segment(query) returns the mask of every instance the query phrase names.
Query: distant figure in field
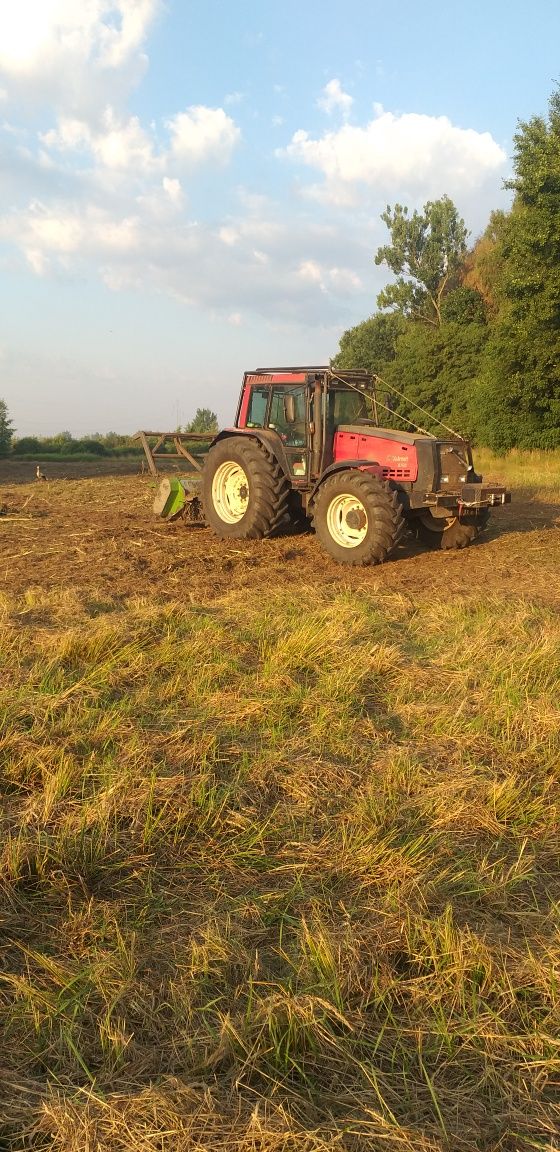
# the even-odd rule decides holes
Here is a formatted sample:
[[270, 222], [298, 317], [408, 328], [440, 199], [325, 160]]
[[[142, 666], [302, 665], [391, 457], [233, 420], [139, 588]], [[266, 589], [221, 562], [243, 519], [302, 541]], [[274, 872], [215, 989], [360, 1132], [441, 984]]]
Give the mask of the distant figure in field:
[[47, 478], [45, 474], [41, 471], [40, 466], [41, 465], [37, 464], [36, 469], [36, 477], [38, 481], [46, 481]]

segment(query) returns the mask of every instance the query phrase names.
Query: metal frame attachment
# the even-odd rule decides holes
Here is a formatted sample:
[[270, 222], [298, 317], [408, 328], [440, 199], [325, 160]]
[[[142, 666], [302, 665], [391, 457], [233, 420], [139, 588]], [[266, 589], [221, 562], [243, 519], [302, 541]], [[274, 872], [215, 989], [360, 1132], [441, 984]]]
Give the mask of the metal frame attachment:
[[[186, 445], [195, 443], [210, 444], [215, 438], [215, 433], [154, 432], [142, 430], [137, 432], [133, 437], [134, 440], [139, 440], [143, 448], [151, 475], [155, 477], [159, 475], [157, 464], [158, 460], [168, 462], [178, 460], [187, 460], [195, 471], [201, 472], [203, 464], [189, 449]], [[167, 445], [173, 443], [174, 451], [167, 450]], [[155, 440], [155, 444], [150, 444], [150, 439]]]

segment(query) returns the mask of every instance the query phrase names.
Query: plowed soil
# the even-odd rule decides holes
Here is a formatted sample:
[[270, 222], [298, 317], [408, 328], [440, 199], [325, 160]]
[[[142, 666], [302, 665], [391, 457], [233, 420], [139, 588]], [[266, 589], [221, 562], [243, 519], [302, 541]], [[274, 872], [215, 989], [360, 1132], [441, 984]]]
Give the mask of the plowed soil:
[[186, 598], [193, 602], [205, 602], [232, 590], [245, 588], [250, 596], [264, 596], [268, 587], [306, 586], [305, 596], [312, 598], [314, 585], [391, 590], [413, 599], [417, 593], [441, 600], [481, 593], [557, 604], [560, 599], [560, 504], [547, 502], [531, 491], [514, 491], [512, 504], [494, 512], [488, 529], [468, 550], [455, 552], [428, 551], [408, 539], [384, 566], [363, 569], [341, 566], [323, 554], [312, 532], [300, 532], [265, 541], [219, 541], [205, 527], [163, 522], [151, 513], [156, 484], [150, 476], [141, 475], [138, 461], [112, 462], [110, 475], [105, 464], [62, 464], [58, 476], [50, 465], [47, 482], [32, 481], [33, 466], [0, 461], [0, 588], [10, 599], [30, 588], [78, 590], [94, 611], [135, 596]]

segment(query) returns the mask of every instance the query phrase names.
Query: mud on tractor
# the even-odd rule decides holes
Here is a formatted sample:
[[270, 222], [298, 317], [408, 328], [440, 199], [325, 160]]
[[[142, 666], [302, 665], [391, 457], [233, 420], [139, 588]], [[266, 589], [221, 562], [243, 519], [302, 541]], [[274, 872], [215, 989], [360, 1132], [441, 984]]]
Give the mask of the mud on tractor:
[[[470, 443], [443, 425], [444, 435], [438, 438], [394, 411], [377, 377], [362, 371], [337, 371], [325, 366], [258, 369], [244, 374], [235, 423], [212, 437], [197, 437], [211, 441], [202, 467], [193, 454], [193, 435], [140, 433], [151, 472], [157, 474], [156, 459], [170, 459], [159, 451], [168, 439], [174, 442], [175, 456], [191, 462], [191, 474], [163, 480], [153, 510], [170, 519], [180, 514], [192, 520], [202, 519], [221, 538], [261, 538], [276, 534], [295, 520], [310, 520], [324, 550], [343, 564], [366, 565], [385, 561], [408, 529], [429, 547], [446, 549], [466, 547], [487, 523], [490, 507], [510, 502], [510, 494], [502, 487], [484, 485], [474, 469]], [[407, 423], [411, 431], [379, 425], [379, 411], [390, 412], [390, 422]], [[158, 435], [158, 443], [151, 448], [148, 437]]]

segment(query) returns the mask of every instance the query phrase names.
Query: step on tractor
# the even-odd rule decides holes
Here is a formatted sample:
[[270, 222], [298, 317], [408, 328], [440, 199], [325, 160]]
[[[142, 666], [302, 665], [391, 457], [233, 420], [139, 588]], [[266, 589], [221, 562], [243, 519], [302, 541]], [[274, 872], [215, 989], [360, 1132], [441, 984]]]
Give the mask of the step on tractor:
[[[163, 479], [153, 509], [165, 517], [205, 521], [216, 535], [225, 539], [257, 539], [277, 534], [295, 522], [310, 521], [323, 549], [338, 561], [352, 566], [382, 563], [398, 545], [407, 530], [431, 548], [453, 549], [466, 547], [486, 525], [491, 507], [509, 502], [510, 494], [502, 487], [485, 485], [474, 469], [470, 443], [439, 422], [445, 434], [438, 438], [395, 410], [395, 397], [407, 398], [365, 371], [337, 371], [325, 366], [257, 369], [244, 375], [234, 426], [210, 437], [171, 433], [140, 433], [151, 473], [157, 475], [157, 459], [170, 461], [165, 441], [174, 442], [175, 457], [191, 463], [191, 474]], [[193, 453], [195, 440], [211, 440], [202, 465]], [[410, 431], [380, 424], [380, 412], [386, 424], [407, 423]], [[408, 399], [406, 411], [428, 413]], [[154, 447], [149, 441], [154, 436], [160, 437]]]

